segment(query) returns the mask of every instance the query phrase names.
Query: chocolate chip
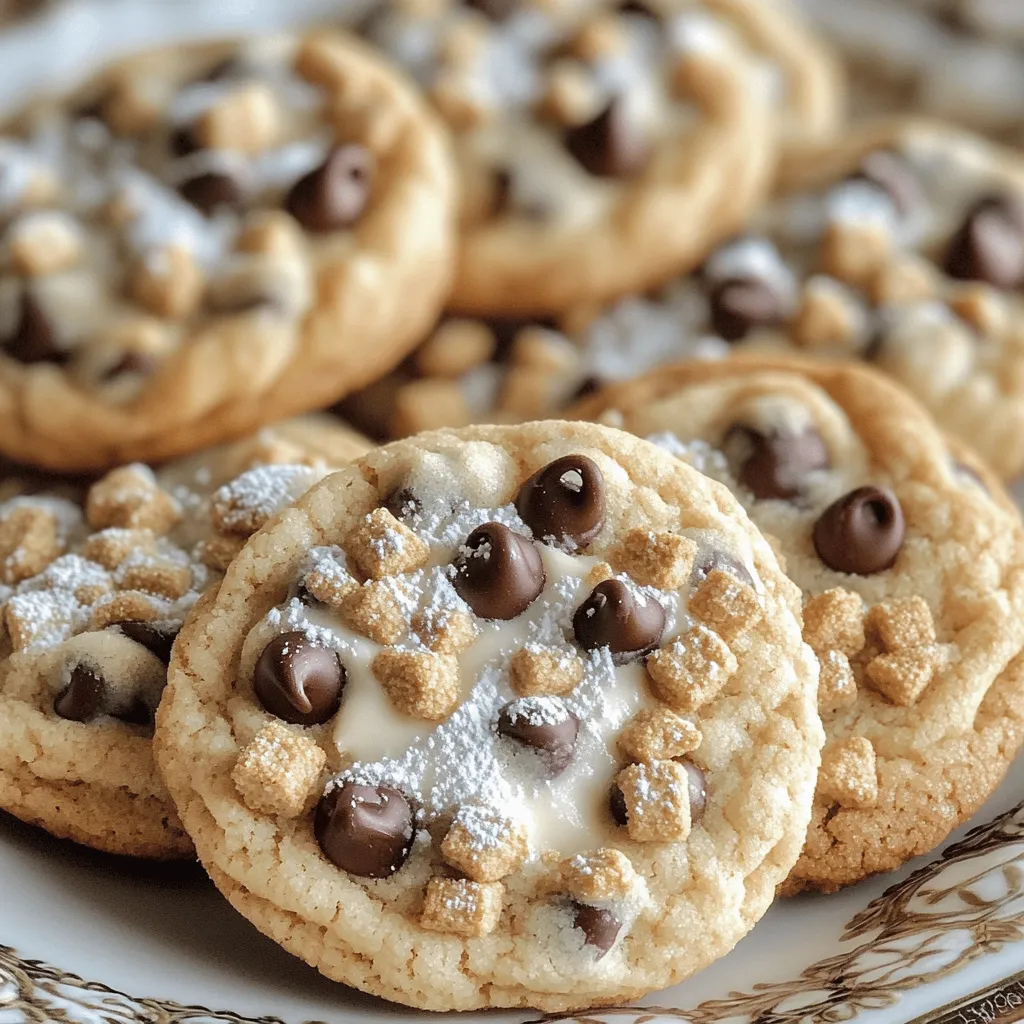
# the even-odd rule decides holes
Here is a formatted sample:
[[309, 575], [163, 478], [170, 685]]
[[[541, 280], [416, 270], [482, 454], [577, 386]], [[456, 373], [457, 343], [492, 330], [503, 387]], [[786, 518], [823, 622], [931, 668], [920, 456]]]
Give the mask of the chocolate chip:
[[585, 945], [594, 947], [598, 952], [598, 960], [602, 959], [613, 947], [622, 928], [622, 924], [610, 910], [577, 903], [573, 905], [575, 912], [573, 927], [583, 932]]
[[963, 280], [979, 280], [1001, 289], [1017, 288], [1024, 280], [1024, 206], [1018, 201], [996, 196], [989, 196], [979, 201], [968, 213], [963, 224], [950, 241], [945, 260], [945, 269], [950, 276]]
[[72, 721], [87, 722], [101, 714], [106, 688], [105, 681], [100, 673], [80, 663], [72, 670], [69, 681], [54, 701], [54, 711], [61, 718]]
[[409, 487], [403, 486], [394, 490], [383, 502], [383, 506], [397, 519], [401, 521], [408, 521], [422, 512], [422, 504]]
[[145, 726], [152, 726], [154, 719], [153, 711], [140, 698], [136, 698], [132, 704], [125, 712], [116, 713], [112, 716], [127, 724]]
[[650, 147], [641, 127], [630, 118], [621, 99], [616, 97], [592, 121], [568, 128], [564, 136], [564, 142], [568, 151], [590, 174], [600, 177], [626, 178], [640, 172], [646, 164], [650, 155]]
[[544, 588], [546, 577], [541, 557], [534, 543], [499, 523], [489, 522], [477, 528], [470, 534], [454, 564], [456, 572], [453, 581], [454, 588], [476, 614], [482, 618], [508, 620], [517, 617], [538, 597]]
[[346, 674], [336, 653], [328, 648], [316, 645], [300, 632], [288, 632], [278, 636], [265, 647], [255, 666], [253, 684], [256, 695], [265, 709], [286, 722], [306, 726], [326, 722], [337, 712], [346, 680]]
[[235, 178], [223, 172], [205, 172], [185, 181], [179, 188], [179, 193], [208, 217], [220, 210], [239, 211], [244, 208], [246, 201], [246, 194], [242, 184]]
[[655, 22], [661, 25], [662, 19], [659, 13], [652, 7], [638, 0], [624, 0], [617, 5], [619, 13], [625, 15], [630, 15], [647, 19]]
[[549, 540], [560, 545], [568, 542], [574, 548], [584, 548], [600, 531], [604, 523], [605, 492], [603, 475], [595, 462], [586, 456], [573, 454], [555, 460], [529, 478], [521, 487], [515, 500], [517, 512], [538, 539]]
[[598, 392], [605, 383], [601, 378], [595, 375], [588, 375], [581, 380], [571, 397], [572, 401], [580, 400]]
[[665, 611], [653, 597], [639, 595], [620, 580], [612, 579], [600, 582], [573, 615], [573, 625], [576, 641], [585, 651], [608, 647], [614, 661], [619, 664], [640, 659], [659, 646], [665, 624]]
[[863, 158], [857, 171], [849, 177], [851, 181], [862, 181], [873, 186], [888, 196], [899, 215], [905, 217], [914, 212], [921, 204], [923, 197], [920, 181], [905, 158], [890, 150], [879, 150], [868, 154]]
[[508, 703], [500, 710], [497, 725], [498, 733], [542, 754], [552, 777], [562, 773], [573, 760], [580, 721], [556, 698], [526, 698]]
[[695, 563], [692, 578], [693, 585], [697, 585], [705, 579], [712, 571], [717, 570], [728, 572], [747, 585], [754, 587], [754, 581], [748, 569], [736, 558], [729, 553], [716, 548], [706, 553], [704, 557]]
[[765, 279], [752, 277], [731, 278], [716, 282], [709, 295], [711, 325], [715, 333], [725, 341], [732, 342], [741, 340], [755, 329], [776, 326], [783, 322], [785, 315], [784, 298]]
[[608, 800], [609, 811], [614, 822], [620, 827], [625, 827], [628, 823], [628, 808], [626, 803], [624, 794], [621, 789], [617, 784], [613, 784], [609, 792], [609, 802]]
[[519, 7], [519, 0], [465, 0], [467, 6], [479, 11], [492, 21], [500, 23], [508, 19]]
[[365, 210], [369, 198], [372, 167], [372, 158], [368, 150], [361, 145], [349, 144], [335, 148], [320, 167], [307, 174], [294, 185], [285, 200], [286, 209], [310, 232], [323, 233], [349, 227], [357, 221]]
[[195, 153], [203, 148], [193, 130], [190, 126], [180, 126], [172, 130], [168, 138], [168, 150], [174, 157], [184, 157]]
[[198, 83], [214, 83], [233, 76], [241, 70], [242, 66], [235, 56], [231, 56], [219, 60], [194, 81]]
[[147, 353], [137, 352], [126, 352], [121, 359], [107, 370], [103, 375], [104, 380], [109, 381], [128, 374], [148, 375], [155, 371], [159, 364], [158, 360], [153, 356]]
[[737, 480], [758, 499], [794, 499], [803, 493], [807, 476], [814, 471], [828, 468], [830, 464], [829, 456], [823, 439], [816, 429], [810, 426], [799, 433], [777, 432], [765, 434], [745, 425], [735, 425], [727, 432], [723, 445], [728, 455], [739, 452]]
[[890, 568], [896, 560], [904, 539], [905, 527], [901, 506], [896, 496], [886, 488], [864, 486], [850, 492], [836, 501], [824, 511], [814, 526], [813, 535], [814, 546], [822, 562], [833, 570], [858, 575], [869, 575]]
[[703, 817], [706, 805], [706, 798], [707, 794], [705, 773], [698, 766], [688, 759], [678, 759], [678, 763], [686, 770], [688, 778], [688, 788], [691, 822], [698, 823]]
[[11, 358], [24, 364], [34, 364], [42, 362], [62, 364], [69, 358], [68, 353], [59, 346], [57, 333], [52, 323], [37, 302], [26, 292], [22, 292], [17, 325], [12, 333], [3, 343], [4, 352]]
[[147, 649], [165, 665], [169, 665], [173, 646], [178, 634], [178, 629], [161, 629], [148, 622], [129, 620], [125, 620], [111, 624], [109, 628], [116, 629], [129, 639], [139, 644]]
[[414, 834], [412, 809], [402, 793], [388, 786], [373, 787], [346, 781], [322, 797], [315, 813], [314, 832], [322, 852], [337, 867], [359, 877], [386, 878], [396, 873], [408, 859]]

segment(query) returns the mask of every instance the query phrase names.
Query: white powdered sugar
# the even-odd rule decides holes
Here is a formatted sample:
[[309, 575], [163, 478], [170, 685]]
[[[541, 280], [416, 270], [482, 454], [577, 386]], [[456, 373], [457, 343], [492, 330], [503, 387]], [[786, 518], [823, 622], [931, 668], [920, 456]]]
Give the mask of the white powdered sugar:
[[646, 440], [661, 448], [705, 475], [724, 483], [730, 484], [732, 477], [728, 462], [723, 452], [702, 439], [696, 439], [684, 442], [670, 431], [663, 431], [648, 436]]
[[556, 725], [569, 720], [569, 712], [562, 700], [557, 697], [540, 696], [521, 698], [510, 703], [505, 710], [510, 722], [514, 724], [521, 721], [532, 726]]
[[303, 465], [278, 464], [258, 467], [242, 474], [216, 491], [212, 499], [213, 505], [225, 507], [220, 519], [220, 526], [229, 532], [247, 527], [255, 516], [264, 522], [303, 495], [323, 474], [317, 470]]

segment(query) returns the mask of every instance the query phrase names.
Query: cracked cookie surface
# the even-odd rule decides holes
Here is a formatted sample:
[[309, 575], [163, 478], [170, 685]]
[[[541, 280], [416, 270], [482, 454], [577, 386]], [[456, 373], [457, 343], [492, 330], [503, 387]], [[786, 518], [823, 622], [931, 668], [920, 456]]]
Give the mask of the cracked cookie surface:
[[804, 593], [804, 636], [822, 661], [819, 704], [827, 737], [807, 845], [784, 889], [792, 893], [808, 887], [830, 891], [932, 850], [994, 791], [1023, 739], [1021, 714], [1024, 580], [1024, 540], [1018, 515], [990, 471], [957, 440], [947, 441], [917, 403], [871, 370], [794, 359], [739, 357], [726, 363], [680, 364], [607, 389], [575, 407], [581, 417], [603, 419], [657, 440], [684, 460], [730, 485], [775, 548], [788, 574]]
[[8, 476], [0, 512], [0, 807], [51, 832], [108, 852], [158, 858], [189, 857], [193, 850], [152, 761], [152, 718], [164, 687], [171, 646], [188, 610], [204, 589], [213, 585], [247, 534], [326, 472], [325, 451], [334, 465], [367, 451], [367, 445], [353, 433], [309, 419], [265, 429], [259, 436], [171, 463], [155, 473], [141, 463], [118, 468], [90, 485], [51, 481], [30, 474]]
[[5, 123], [0, 143], [2, 254], [0, 261], [0, 445], [7, 456], [63, 470], [102, 469], [135, 459], [160, 460], [243, 435], [269, 422], [327, 404], [396, 364], [435, 318], [444, 299], [454, 258], [455, 175], [445, 133], [436, 117], [411, 86], [359, 40], [322, 30], [314, 34], [175, 47], [116, 61], [70, 94], [38, 101]]
[[758, 920], [797, 855], [807, 821], [822, 736], [815, 706], [816, 660], [799, 636], [797, 592], [728, 492], [644, 442], [591, 424], [547, 423], [427, 434], [382, 448], [321, 483], [249, 541], [216, 591], [202, 598], [182, 632], [157, 726], [157, 760], [205, 867], [233, 904], [267, 934], [332, 978], [399, 1002], [437, 1010], [522, 1005], [553, 1010], [616, 1002], [679, 981], [726, 952]]

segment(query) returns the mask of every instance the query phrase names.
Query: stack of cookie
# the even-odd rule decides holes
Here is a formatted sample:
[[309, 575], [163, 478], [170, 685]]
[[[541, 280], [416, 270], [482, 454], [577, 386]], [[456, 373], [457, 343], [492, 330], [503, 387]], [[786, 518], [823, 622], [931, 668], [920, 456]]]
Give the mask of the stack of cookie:
[[729, 951], [781, 894], [835, 890], [934, 849], [990, 796], [1024, 740], [1024, 526], [1000, 483], [1024, 468], [1024, 157], [949, 125], [903, 118], [845, 126], [843, 78], [829, 50], [778, 0], [439, 0], [351, 5], [341, 27], [173, 47], [118, 60], [65, 94], [41, 97], [9, 118], [0, 143], [0, 496], [0, 807], [57, 835], [106, 851], [153, 858], [198, 857], [220, 890], [258, 928], [332, 978], [413, 1007], [444, 1010], [517, 1005], [559, 1011], [632, 999], [684, 979]]

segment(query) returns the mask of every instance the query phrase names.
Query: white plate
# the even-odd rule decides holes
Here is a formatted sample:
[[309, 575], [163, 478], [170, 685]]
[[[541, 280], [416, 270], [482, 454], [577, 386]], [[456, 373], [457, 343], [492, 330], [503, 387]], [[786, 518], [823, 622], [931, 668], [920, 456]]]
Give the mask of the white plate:
[[[992, 1024], [1024, 1020], [1024, 972], [1024, 920], [1024, 773], [1020, 762], [969, 832], [958, 832], [941, 857], [830, 897], [805, 897], [779, 904], [735, 951], [692, 981], [646, 1000], [647, 1009], [626, 1008], [559, 1020], [628, 1024], [787, 1024], [857, 1020], [870, 1024], [919, 1020], [933, 1024], [976, 1021]], [[435, 1015], [412, 1013], [330, 983], [262, 937], [226, 905], [196, 866], [152, 866], [107, 857], [55, 840], [0, 814], [0, 1023], [163, 1024], [358, 1022], [386, 1018], [407, 1022], [437, 1020]], [[167, 41], [261, 30], [315, 20], [346, 2], [342, 0], [76, 0], [44, 21], [0, 36], [0, 106], [13, 105], [31, 89], [71, 80], [115, 54]], [[467, 1014], [463, 1020], [522, 1024], [537, 1014]]]
[[[985, 823], [954, 838], [941, 857], [829, 897], [807, 896], [779, 903], [733, 952], [693, 980], [644, 1000], [645, 1007], [596, 1012], [557, 1020], [618, 1024], [787, 1024], [857, 1020], [869, 1024], [912, 1021], [1024, 1021], [1024, 973], [1011, 977], [1024, 966], [1024, 804], [1014, 805], [1024, 790], [1024, 762], [1020, 762], [977, 820]], [[334, 985], [263, 938], [225, 903], [195, 866], [151, 866], [97, 854], [51, 838], [5, 816], [0, 818], [0, 1024], [59, 1021], [165, 1024], [359, 1022], [388, 1018], [405, 1022], [437, 1020]], [[464, 1014], [459, 1020], [497, 1024], [537, 1020], [537, 1013]]]

